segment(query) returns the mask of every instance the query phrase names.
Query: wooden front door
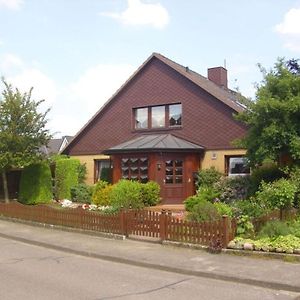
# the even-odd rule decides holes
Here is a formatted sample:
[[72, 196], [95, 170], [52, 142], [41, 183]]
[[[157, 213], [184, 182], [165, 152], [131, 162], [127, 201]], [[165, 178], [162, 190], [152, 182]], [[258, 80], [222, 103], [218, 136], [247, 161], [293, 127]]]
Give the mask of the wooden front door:
[[163, 167], [162, 169], [164, 178], [163, 181], [163, 197], [165, 203], [181, 203], [183, 198], [185, 197], [185, 180], [184, 171], [185, 173], [184, 166], [184, 157], [180, 156], [169, 156], [164, 159], [163, 163]]
[[161, 187], [161, 195], [163, 200], [163, 204], [182, 204], [186, 198], [194, 193], [194, 186], [193, 173], [199, 169], [199, 157], [195, 154], [177, 154], [168, 154], [163, 155], [160, 159], [160, 164], [161, 168], [160, 173], [159, 180]]

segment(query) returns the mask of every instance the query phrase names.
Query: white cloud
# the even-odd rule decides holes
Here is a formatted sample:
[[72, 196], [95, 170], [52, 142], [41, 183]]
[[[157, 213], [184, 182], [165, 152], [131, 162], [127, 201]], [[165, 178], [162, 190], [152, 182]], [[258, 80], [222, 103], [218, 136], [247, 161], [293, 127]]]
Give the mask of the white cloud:
[[159, 3], [144, 3], [140, 0], [127, 0], [128, 6], [124, 11], [119, 13], [111, 12], [103, 12], [99, 14], [101, 15], [111, 17], [118, 20], [122, 23], [126, 25], [148, 25], [158, 29], [163, 29], [169, 22], [170, 17], [167, 10]]
[[69, 88], [70, 94], [75, 104], [76, 103], [80, 103], [86, 112], [90, 114], [96, 112], [113, 94], [128, 78], [134, 71], [134, 67], [128, 64], [113, 65], [107, 64], [100, 64], [90, 68], [85, 71], [76, 82], [71, 84]]
[[[37, 100], [46, 99], [41, 108], [44, 110], [51, 107], [48, 117], [49, 119], [48, 128], [58, 136], [69, 134], [74, 135], [118, 89], [129, 77], [135, 69], [132, 65], [126, 64], [100, 64], [86, 69], [74, 82], [70, 82], [66, 87], [62, 87], [41, 70], [39, 66], [33, 63], [27, 63], [17, 56], [12, 54], [8, 54], [0, 56], [0, 74], [4, 74], [6, 81], [16, 87], [22, 92], [28, 92], [31, 87], [33, 87], [32, 99]], [[5, 66], [7, 73], [2, 72]], [[7, 59], [3, 62], [2, 57]], [[4, 85], [0, 85], [0, 90], [3, 86]]]
[[58, 131], [64, 134], [75, 135], [81, 128], [103, 105], [120, 87], [129, 77], [135, 69], [132, 65], [126, 64], [100, 64], [89, 68], [74, 82], [64, 89], [59, 97], [61, 98], [61, 102], [54, 105], [51, 114], [53, 116], [50, 124], [54, 131]]
[[25, 2], [22, 0], [0, 0], [0, 8], [2, 7], [13, 10], [19, 10], [23, 4]]
[[[59, 104], [58, 97], [59, 99], [59, 89], [56, 83], [52, 79], [33, 64], [29, 64], [25, 62], [19, 57], [13, 54], [9, 53], [3, 54], [0, 58], [0, 76], [5, 75], [5, 81], [10, 84], [19, 89], [23, 93], [28, 92], [33, 87], [32, 95], [32, 99], [37, 101], [40, 100], [45, 100], [40, 107], [41, 111], [45, 111], [46, 109], [51, 108], [48, 118], [52, 120], [48, 123], [48, 127], [52, 133], [58, 130], [53, 123], [56, 118], [55, 112], [56, 108]], [[0, 93], [4, 86], [0, 84]], [[61, 127], [64, 129], [64, 126]]]
[[0, 60], [0, 71], [4, 73], [8, 73], [12, 71], [11, 70], [15, 68], [19, 68], [23, 66], [23, 64], [22, 59], [14, 54], [10, 53], [5, 53], [7, 54], [1, 55]]
[[5, 53], [0, 56], [0, 75], [5, 77], [6, 81], [16, 87], [22, 92], [28, 92], [32, 86], [34, 88], [32, 96], [37, 100], [45, 99], [49, 105], [55, 102], [57, 95], [57, 89], [56, 85], [52, 79], [44, 73], [38, 68], [31, 64], [25, 62], [18, 56], [12, 53]]
[[280, 33], [281, 34], [286, 34], [299, 35], [300, 33], [300, 9], [292, 8], [285, 14], [283, 22], [275, 26], [276, 31]]
[[57, 88], [53, 80], [49, 78], [46, 74], [37, 69], [31, 68], [26, 68], [19, 73], [14, 76], [6, 78], [7, 82], [11, 83], [21, 91], [24, 92], [28, 92], [32, 86], [33, 90], [32, 98], [35, 100], [40, 100], [45, 99], [45, 106], [48, 107], [56, 101], [57, 95]]
[[279, 24], [275, 26], [275, 31], [281, 35], [284, 38], [285, 42], [284, 46], [289, 49], [296, 52], [300, 52], [300, 8], [291, 8], [285, 15], [283, 21]]

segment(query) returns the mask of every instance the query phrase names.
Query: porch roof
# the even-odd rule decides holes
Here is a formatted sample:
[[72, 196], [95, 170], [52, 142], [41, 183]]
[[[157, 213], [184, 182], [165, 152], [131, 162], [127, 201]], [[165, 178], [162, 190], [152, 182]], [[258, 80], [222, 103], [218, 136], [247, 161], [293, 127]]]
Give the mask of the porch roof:
[[134, 152], [186, 152], [184, 151], [191, 152], [198, 152], [204, 149], [204, 147], [175, 136], [171, 134], [154, 134], [150, 135], [141, 135], [130, 140], [115, 146], [103, 152], [105, 154], [123, 153]]

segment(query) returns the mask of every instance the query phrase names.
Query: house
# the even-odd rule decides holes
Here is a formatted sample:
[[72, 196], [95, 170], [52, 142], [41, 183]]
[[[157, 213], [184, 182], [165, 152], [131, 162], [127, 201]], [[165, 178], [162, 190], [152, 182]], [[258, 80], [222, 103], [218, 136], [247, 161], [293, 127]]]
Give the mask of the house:
[[208, 68], [208, 79], [189, 69], [157, 53], [153, 53], [88, 122], [62, 152], [78, 159], [86, 164], [88, 172], [87, 183], [92, 184], [100, 178], [103, 171], [111, 167], [113, 183], [122, 178], [146, 182], [153, 179], [161, 185], [161, 195], [164, 204], [182, 203], [184, 199], [195, 192], [195, 175], [199, 168], [208, 168], [212, 166], [229, 175], [247, 172], [244, 161], [245, 149], [239, 149], [233, 146], [232, 141], [243, 136], [247, 129], [244, 125], [235, 120], [233, 115], [243, 110], [243, 106], [239, 103], [236, 93], [227, 88], [227, 71], [224, 67]]
[[49, 141], [48, 145], [45, 150], [45, 153], [49, 155], [54, 154], [59, 154], [68, 144], [73, 138], [73, 136], [63, 136], [60, 138], [54, 138]]

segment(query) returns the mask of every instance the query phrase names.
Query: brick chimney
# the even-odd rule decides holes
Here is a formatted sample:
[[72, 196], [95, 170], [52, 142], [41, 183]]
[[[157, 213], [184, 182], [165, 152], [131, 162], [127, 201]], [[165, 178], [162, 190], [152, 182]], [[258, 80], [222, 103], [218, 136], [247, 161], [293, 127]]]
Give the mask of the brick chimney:
[[227, 81], [227, 71], [225, 68], [221, 67], [215, 67], [213, 68], [209, 68], [208, 71], [208, 79], [212, 81], [218, 85], [219, 86], [227, 89], [228, 88]]

